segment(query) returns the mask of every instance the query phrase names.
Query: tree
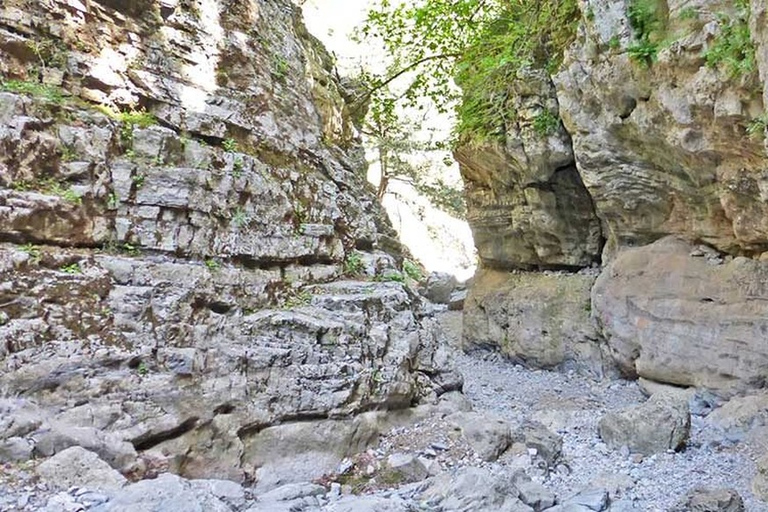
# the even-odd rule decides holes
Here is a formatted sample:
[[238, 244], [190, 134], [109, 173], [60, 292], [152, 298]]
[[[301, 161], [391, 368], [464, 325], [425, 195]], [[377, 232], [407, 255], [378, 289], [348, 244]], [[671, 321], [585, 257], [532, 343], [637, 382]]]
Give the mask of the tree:
[[[454, 141], [503, 137], [508, 123], [515, 121], [508, 100], [510, 82], [528, 67], [544, 67], [553, 71], [560, 64], [565, 47], [573, 40], [580, 13], [576, 0], [422, 0], [414, 2], [394, 2], [390, 0], [379, 0], [368, 12], [364, 23], [359, 30], [359, 38], [379, 40], [390, 58], [391, 64], [383, 75], [368, 75], [367, 88], [373, 115], [378, 111], [394, 110], [399, 102], [418, 108], [420, 100], [428, 99], [441, 111], [455, 110], [457, 121]], [[405, 81], [396, 94], [392, 93], [392, 85], [399, 81]], [[455, 83], [461, 87], [461, 94], [457, 93]]]

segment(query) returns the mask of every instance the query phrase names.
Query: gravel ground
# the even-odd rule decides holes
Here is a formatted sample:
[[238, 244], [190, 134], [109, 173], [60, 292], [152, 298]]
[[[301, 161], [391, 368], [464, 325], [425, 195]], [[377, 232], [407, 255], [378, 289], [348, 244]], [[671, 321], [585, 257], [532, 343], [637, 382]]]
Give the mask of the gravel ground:
[[[597, 381], [579, 375], [527, 369], [510, 363], [491, 353], [462, 354], [457, 353], [457, 366], [465, 378], [464, 391], [476, 410], [500, 416], [513, 421], [529, 418], [539, 421], [563, 437], [563, 457], [569, 469], [562, 468], [541, 478], [541, 482], [562, 498], [590, 487], [601, 487], [609, 490], [614, 496], [634, 501], [639, 510], [650, 512], [665, 512], [687, 491], [695, 486], [730, 487], [736, 489], [743, 498], [748, 512], [768, 512], [768, 505], [756, 499], [750, 491], [750, 483], [755, 473], [754, 461], [757, 455], [747, 445], [728, 443], [721, 432], [703, 417], [693, 416], [690, 442], [685, 450], [677, 453], [666, 453], [644, 458], [610, 450], [600, 440], [597, 429], [598, 422], [605, 413], [643, 402], [645, 398], [635, 382], [621, 381]], [[460, 321], [455, 318], [443, 318], [443, 326], [450, 329], [455, 344], [459, 331], [455, 330]]]

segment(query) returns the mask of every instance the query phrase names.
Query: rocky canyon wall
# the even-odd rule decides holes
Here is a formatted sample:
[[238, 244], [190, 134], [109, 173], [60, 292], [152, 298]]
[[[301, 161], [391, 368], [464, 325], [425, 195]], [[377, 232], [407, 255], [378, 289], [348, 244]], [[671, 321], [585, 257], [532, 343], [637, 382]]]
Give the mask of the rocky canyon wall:
[[[768, 156], [765, 139], [767, 75], [766, 2], [642, 1], [652, 14], [651, 32], [643, 34], [629, 14], [642, 2], [580, 1], [581, 13], [576, 40], [565, 52], [564, 62], [550, 80], [537, 75], [510, 86], [515, 95], [517, 125], [506, 134], [504, 143], [491, 148], [459, 148], [457, 154], [467, 183], [470, 218], [483, 265], [465, 308], [465, 347], [493, 345], [513, 358], [541, 367], [571, 367], [599, 374], [616, 372], [682, 385], [697, 385], [726, 391], [762, 384], [768, 368], [766, 252], [768, 248]], [[529, 128], [543, 108], [559, 115], [559, 128], [544, 135]], [[600, 260], [603, 272], [588, 267]], [[567, 174], [570, 187], [560, 185]]]
[[[5, 0], [0, 13], [0, 461], [50, 455], [75, 444], [91, 449], [124, 473], [139, 477], [166, 469], [191, 477], [215, 477], [268, 484], [309, 477], [372, 440], [382, 411], [405, 408], [427, 396], [461, 386], [438, 342], [434, 321], [406, 286], [379, 278], [397, 270], [401, 256], [393, 232], [367, 186], [346, 92], [332, 71], [330, 56], [305, 30], [296, 7], [284, 0], [52, 1]], [[277, 463], [286, 455], [314, 461], [285, 468]]]

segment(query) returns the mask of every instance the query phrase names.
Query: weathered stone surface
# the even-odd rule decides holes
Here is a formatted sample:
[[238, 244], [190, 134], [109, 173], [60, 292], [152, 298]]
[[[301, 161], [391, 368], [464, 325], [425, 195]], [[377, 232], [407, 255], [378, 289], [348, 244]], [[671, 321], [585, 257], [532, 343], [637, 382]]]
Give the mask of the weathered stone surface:
[[[755, 118], [764, 113], [763, 86], [759, 83], [757, 71], [735, 80], [726, 69], [704, 65], [703, 53], [715, 43], [727, 22], [724, 14], [732, 14], [734, 6], [713, 0], [671, 2], [658, 12], [665, 32], [659, 37], [671, 43], [658, 46], [658, 57], [649, 67], [632, 60], [627, 49], [637, 43], [627, 16], [627, 3], [600, 0], [588, 3], [591, 15], [583, 21], [578, 42], [567, 51], [562, 71], [555, 76], [561, 117], [573, 140], [573, 148], [578, 169], [603, 224], [609, 254], [618, 248], [647, 244], [666, 235], [677, 234], [704, 241], [720, 249], [735, 253], [764, 251], [768, 246], [768, 204], [765, 197], [768, 157], [760, 137], [749, 138], [743, 129]], [[758, 66], [765, 76], [768, 60], [765, 55], [765, 6], [760, 2], [752, 2], [756, 9], [752, 19], [759, 53]], [[686, 10], [695, 12], [694, 20], [684, 14]]]
[[738, 492], [732, 489], [722, 488], [699, 488], [691, 489], [669, 512], [743, 512], [745, 509], [743, 501]]
[[231, 482], [223, 482], [219, 485], [212, 485], [202, 482], [184, 480], [175, 475], [165, 473], [154, 480], [144, 480], [130, 485], [113, 495], [107, 503], [91, 508], [95, 512], [123, 512], [127, 510], [138, 512], [152, 512], [160, 510], [171, 512], [232, 512], [229, 501], [243, 502], [243, 488]]
[[80, 447], [75, 446], [62, 451], [39, 465], [37, 472], [43, 482], [54, 488], [65, 489], [75, 485], [101, 491], [118, 489], [124, 486], [127, 482], [125, 478], [111, 467], [96, 454]]
[[707, 422], [723, 430], [727, 437], [732, 440], [742, 440], [752, 431], [768, 424], [768, 393], [762, 392], [740, 397], [735, 397], [713, 411], [707, 418]]
[[508, 448], [512, 440], [510, 426], [505, 420], [474, 412], [457, 412], [446, 419], [461, 430], [463, 436], [479, 457], [486, 461], [494, 461]]
[[543, 136], [534, 129], [534, 120], [545, 111], [556, 114], [558, 105], [553, 84], [544, 72], [533, 72], [528, 76], [510, 85], [510, 96], [518, 122], [507, 124], [509, 132], [505, 134], [503, 143], [467, 144], [459, 147], [454, 154], [459, 163], [464, 181], [469, 220], [481, 263], [487, 267], [501, 269], [551, 267], [583, 267], [599, 259], [602, 243], [600, 228], [590, 197], [576, 170], [570, 137], [560, 124], [552, 134]]
[[451, 301], [451, 297], [458, 284], [456, 277], [450, 274], [439, 272], [432, 272], [427, 278], [424, 284], [423, 295], [432, 302], [442, 304], [447, 304]]
[[531, 512], [533, 509], [521, 502], [518, 498], [519, 493], [512, 483], [506, 478], [495, 476], [485, 469], [467, 467], [456, 471], [448, 472], [439, 475], [433, 479], [429, 487], [420, 496], [431, 503], [441, 506], [442, 510], [449, 511], [482, 510], [495, 510], [507, 512]]
[[[303, 26], [299, 9], [285, 0], [245, 0], [224, 8], [219, 2], [167, 2], [134, 9], [119, 2], [54, 1], [43, 4], [9, 0], [0, 5], [0, 77], [33, 84], [30, 94], [0, 92], [0, 271], [0, 397], [22, 396], [40, 406], [30, 419], [15, 411], [8, 421], [0, 412], [0, 439], [31, 439], [37, 456], [48, 456], [75, 445], [94, 450], [112, 466], [138, 477], [168, 470], [187, 475], [278, 483], [303, 476], [284, 460], [292, 455], [329, 462], [375, 438], [376, 430], [354, 422], [358, 413], [406, 408], [422, 399], [462, 387], [460, 376], [450, 371], [435, 322], [412, 291], [398, 283], [365, 281], [383, 270], [397, 267], [403, 255], [373, 193], [365, 184], [360, 149], [342, 86], [332, 70], [333, 60]], [[340, 281], [355, 250], [366, 264], [359, 281]], [[322, 441], [307, 432], [325, 432]], [[42, 77], [53, 89], [40, 89]], [[44, 56], [31, 48], [50, 48]]]
[[587, 274], [547, 274], [528, 272], [502, 272], [491, 270], [479, 270], [464, 307], [463, 346], [465, 350], [488, 347], [498, 349], [507, 357], [533, 367], [576, 369], [599, 376], [609, 373], [612, 363], [602, 353], [598, 334], [590, 316], [590, 290], [595, 278]]
[[599, 422], [599, 433], [604, 442], [612, 449], [619, 449], [625, 446], [632, 452], [647, 455], [663, 452], [670, 449], [677, 450], [683, 447], [688, 439], [690, 431], [690, 414], [686, 400], [680, 397], [662, 394], [652, 396], [646, 403], [620, 411], [606, 414]]
[[601, 274], [592, 291], [593, 312], [615, 360], [626, 374], [678, 385], [728, 389], [762, 385], [768, 366], [768, 351], [764, 342], [768, 324], [768, 265], [741, 257], [721, 265], [712, 265], [700, 257], [691, 256], [692, 246], [673, 238], [666, 238], [646, 247], [628, 250], [620, 254]]

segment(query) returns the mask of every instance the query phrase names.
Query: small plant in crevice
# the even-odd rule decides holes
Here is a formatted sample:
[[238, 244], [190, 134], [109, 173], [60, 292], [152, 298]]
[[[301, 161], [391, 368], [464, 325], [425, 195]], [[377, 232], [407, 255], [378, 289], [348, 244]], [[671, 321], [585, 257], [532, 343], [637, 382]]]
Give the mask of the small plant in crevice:
[[747, 126], [746, 131], [750, 138], [765, 137], [766, 131], [768, 127], [768, 113], [762, 115], [751, 120]]
[[136, 187], [138, 189], [142, 188], [144, 184], [146, 178], [146, 174], [140, 172], [135, 174], [131, 177], [131, 179], [133, 183]]
[[656, 59], [659, 48], [659, 41], [664, 30], [664, 21], [661, 16], [661, 10], [657, 0], [631, 0], [627, 8], [627, 16], [636, 39], [635, 43], [628, 47], [628, 54], [631, 59], [649, 68]]
[[60, 150], [61, 154], [61, 158], [62, 162], [71, 162], [77, 160], [77, 154], [74, 149], [67, 145], [63, 145]]
[[133, 244], [129, 243], [123, 243], [120, 247], [120, 251], [129, 255], [130, 256], [139, 256], [141, 253], [139, 247]]
[[222, 145], [223, 149], [227, 152], [234, 152], [238, 151], [238, 142], [231, 138], [227, 138], [222, 141]]
[[6, 80], [0, 79], [0, 91], [22, 94], [51, 103], [58, 105], [64, 103], [64, 94], [61, 88], [34, 81]]
[[689, 6], [680, 10], [677, 17], [681, 20], [695, 20], [699, 18], [699, 12], [695, 7]]
[[549, 136], [556, 132], [560, 124], [560, 119], [546, 108], [541, 113], [536, 116], [533, 120], [532, 126], [535, 133], [542, 137]]
[[59, 197], [65, 201], [77, 205], [82, 204], [82, 198], [80, 194], [75, 191], [73, 187], [66, 187], [62, 183], [51, 178], [44, 180], [39, 183], [41, 192], [42, 192], [48, 195], [54, 195]]
[[209, 258], [204, 261], [206, 268], [207, 268], [212, 271], [213, 271], [217, 270], [221, 268], [221, 265], [219, 261], [213, 258]]
[[287, 309], [295, 308], [308, 305], [310, 304], [313, 296], [309, 290], [299, 290], [291, 289], [289, 293], [282, 303], [280, 307]]
[[275, 54], [272, 58], [271, 73], [276, 80], [280, 82], [284, 82], [288, 75], [290, 71], [290, 66], [286, 58], [280, 55]]
[[657, 59], [658, 45], [659, 44], [644, 40], [627, 47], [627, 52], [630, 58], [635, 61], [646, 67], [650, 67]]
[[111, 192], [107, 198], [107, 209], [112, 210], [114, 210], [118, 208], [120, 202], [118, 197], [116, 193], [115, 192]]
[[403, 263], [403, 270], [406, 275], [411, 279], [415, 281], [421, 281], [424, 276], [420, 267], [414, 262], [406, 258]]
[[142, 361], [137, 365], [136, 370], [136, 371], [141, 377], [145, 376], [149, 373], [149, 369], [147, 365], [144, 361]]
[[232, 171], [232, 176], [237, 179], [241, 178], [243, 171], [243, 160], [238, 155], [233, 162]]
[[621, 43], [620, 39], [618, 35], [613, 35], [610, 39], [608, 43], [608, 45], [609, 49], [613, 50], [617, 50], [621, 47]]
[[380, 282], [394, 282], [405, 283], [405, 277], [401, 272], [391, 270], [376, 276], [373, 280]]
[[344, 274], [351, 276], [359, 275], [363, 272], [365, 265], [361, 254], [357, 251], [351, 251], [346, 257], [344, 262], [343, 267]]
[[79, 264], [79, 263], [76, 262], [65, 266], [63, 266], [59, 269], [60, 271], [71, 275], [75, 275], [82, 274], [82, 270]]
[[32, 263], [36, 264], [40, 262], [41, 256], [42, 256], [40, 248], [30, 243], [27, 243], [20, 248], [21, 250], [30, 256]]
[[231, 224], [237, 228], [245, 228], [250, 224], [251, 220], [250, 216], [247, 213], [242, 207], [238, 207], [232, 214], [231, 219]]
[[732, 78], [753, 73], [757, 68], [754, 45], [751, 36], [749, 26], [749, 5], [748, 0], [736, 0], [736, 15], [718, 14], [718, 21], [720, 31], [710, 46], [704, 53], [704, 59], [709, 67], [725, 69]]

